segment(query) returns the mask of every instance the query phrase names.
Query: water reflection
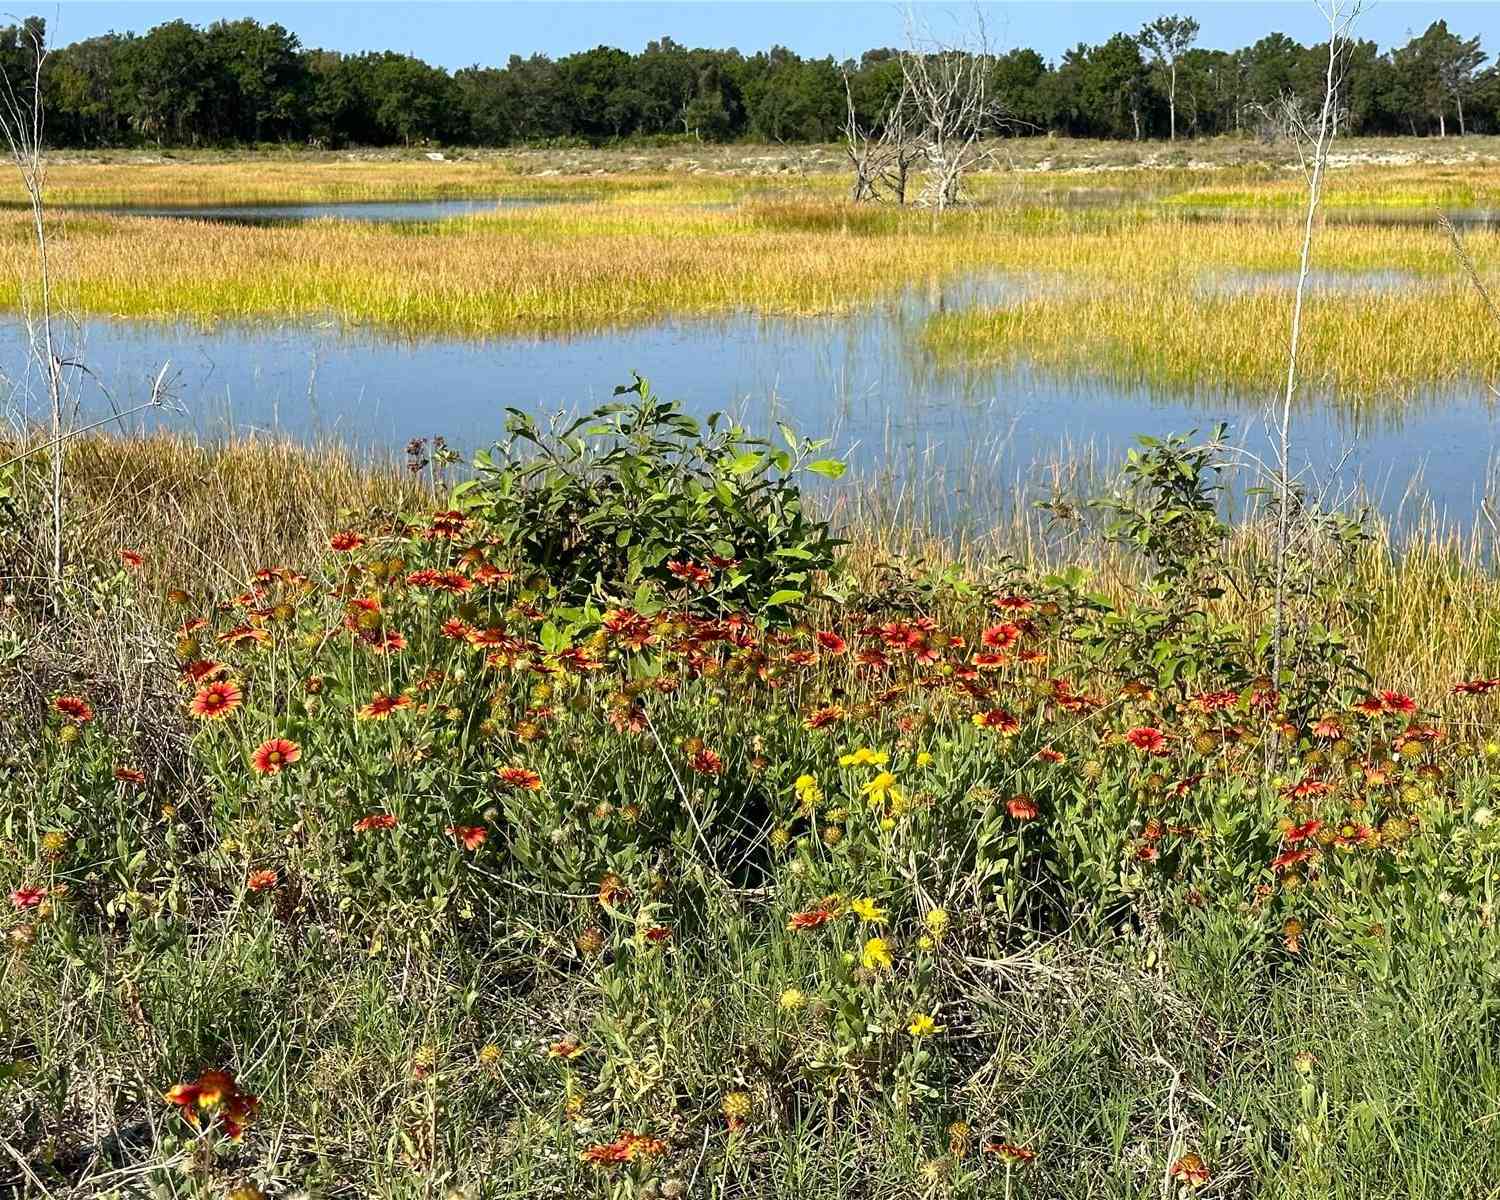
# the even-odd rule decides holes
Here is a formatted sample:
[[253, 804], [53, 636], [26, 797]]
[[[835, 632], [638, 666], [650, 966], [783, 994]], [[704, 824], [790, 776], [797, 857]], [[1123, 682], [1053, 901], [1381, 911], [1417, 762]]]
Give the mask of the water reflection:
[[484, 215], [507, 209], [527, 208], [560, 203], [580, 202], [585, 198], [573, 196], [497, 196], [469, 198], [216, 205], [134, 205], [74, 206], [69, 211], [143, 217], [200, 220], [243, 225], [285, 225], [323, 219], [384, 223], [436, 220]]
[[[1267, 448], [1264, 418], [1274, 398], [1170, 393], [1134, 385], [1040, 372], [1024, 367], [940, 369], [918, 348], [921, 324], [931, 312], [1014, 298], [1040, 286], [1034, 278], [998, 276], [921, 285], [853, 316], [807, 319], [767, 318], [749, 314], [722, 320], [681, 320], [567, 338], [403, 341], [326, 326], [225, 326], [206, 332], [193, 327], [93, 320], [83, 323], [74, 355], [93, 375], [80, 381], [84, 416], [105, 415], [144, 402], [161, 363], [170, 359], [184, 413], [149, 413], [127, 422], [132, 429], [170, 425], [204, 434], [271, 432], [308, 440], [331, 438], [359, 447], [397, 449], [412, 437], [440, 434], [470, 449], [495, 439], [507, 405], [542, 413], [600, 403], [636, 369], [698, 413], [728, 409], [759, 430], [783, 419], [808, 435], [832, 436], [863, 477], [889, 487], [938, 488], [945, 504], [976, 510], [1012, 494], [1017, 479], [1083, 444], [1107, 459], [1118, 456], [1137, 434], [1160, 434], [1229, 421], [1256, 454]], [[1297, 440], [1310, 464], [1327, 465], [1346, 458], [1343, 477], [1373, 493], [1393, 513], [1411, 490], [1468, 523], [1489, 481], [1498, 417], [1486, 388], [1476, 385], [1436, 390], [1399, 406], [1353, 408], [1308, 395], [1297, 414]], [[44, 391], [28, 373], [24, 334], [13, 324], [0, 335], [0, 361], [16, 415], [40, 416]], [[108, 382], [108, 400], [90, 380]]]

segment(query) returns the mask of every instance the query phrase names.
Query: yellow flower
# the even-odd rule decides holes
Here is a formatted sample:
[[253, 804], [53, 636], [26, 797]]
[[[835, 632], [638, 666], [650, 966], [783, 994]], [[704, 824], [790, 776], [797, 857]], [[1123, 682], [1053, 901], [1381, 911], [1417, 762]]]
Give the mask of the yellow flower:
[[863, 921], [876, 924], [884, 924], [887, 920], [887, 912], [880, 907], [874, 898], [866, 897], [853, 901], [850, 905], [850, 911]]
[[927, 928], [934, 938], [941, 938], [951, 926], [951, 920], [947, 911], [941, 908], [934, 908], [925, 915], [924, 922]]
[[864, 968], [871, 971], [884, 970], [892, 970], [894, 963], [889, 944], [885, 939], [878, 937], [872, 937], [866, 943], [862, 951], [861, 962]]
[[779, 998], [779, 1005], [784, 1011], [793, 1012], [800, 1010], [806, 1002], [806, 996], [802, 991], [794, 987], [790, 987], [782, 991]]
[[794, 785], [794, 792], [804, 813], [809, 813], [817, 807], [823, 800], [823, 795], [814, 777], [805, 774], [798, 777]]
[[929, 1036], [941, 1030], [931, 1015], [916, 1012], [912, 1017], [908, 1030], [911, 1035], [918, 1038]]
[[932, 754], [926, 751], [920, 751], [915, 757], [915, 763], [917, 767], [925, 767], [930, 765], [933, 760]]
[[728, 1119], [742, 1121], [749, 1117], [753, 1108], [752, 1097], [745, 1091], [734, 1091], [725, 1095], [722, 1106], [722, 1112]]
[[873, 765], [882, 766], [888, 762], [888, 754], [883, 751], [874, 751], [864, 747], [860, 747], [851, 753], [843, 755], [839, 758], [839, 765], [844, 767], [853, 766]]
[[862, 791], [868, 798], [872, 805], [881, 805], [888, 802], [898, 803], [903, 799], [903, 794], [894, 775], [889, 772], [882, 771], [862, 787]]

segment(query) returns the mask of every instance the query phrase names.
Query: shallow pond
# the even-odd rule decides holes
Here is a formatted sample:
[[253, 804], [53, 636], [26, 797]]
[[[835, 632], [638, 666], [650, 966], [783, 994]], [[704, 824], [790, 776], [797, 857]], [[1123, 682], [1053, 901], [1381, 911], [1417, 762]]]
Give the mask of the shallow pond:
[[385, 223], [434, 220], [481, 215], [506, 209], [535, 207], [548, 204], [578, 202], [579, 197], [525, 196], [401, 200], [217, 205], [136, 205], [78, 206], [71, 211], [145, 217], [203, 220], [250, 225], [293, 224], [322, 219]]
[[[1109, 465], [1138, 434], [1181, 432], [1226, 420], [1249, 451], [1265, 452], [1268, 401], [1218, 395], [1169, 394], [1141, 387], [1040, 374], [1024, 367], [939, 371], [917, 346], [925, 316], [1025, 290], [1023, 281], [999, 279], [918, 288], [850, 317], [793, 320], [744, 315], [722, 320], [681, 320], [569, 338], [403, 341], [326, 326], [225, 326], [206, 332], [190, 326], [88, 321], [74, 355], [91, 373], [73, 376], [84, 417], [124, 411], [144, 401], [161, 363], [169, 362], [178, 412], [150, 411], [120, 423], [133, 429], [166, 425], [206, 434], [265, 432], [398, 452], [410, 438], [440, 435], [466, 453], [499, 437], [507, 405], [537, 412], [576, 410], [604, 401], [637, 370], [698, 414], [728, 409], [758, 432], [783, 419], [805, 435], [832, 437], [861, 480], [921, 498], [940, 520], [983, 519], [1014, 496], [1017, 482], [1041, 479], [1051, 463], [1087, 454]], [[1312, 396], [1296, 414], [1296, 440], [1320, 485], [1361, 489], [1403, 520], [1428, 499], [1460, 525], [1471, 523], [1490, 482], [1500, 414], [1487, 390], [1479, 383], [1387, 407], [1355, 410]], [[14, 411], [40, 416], [43, 391], [27, 364], [24, 335], [13, 320], [0, 335], [0, 359]], [[1236, 278], [1223, 286], [1261, 286], [1265, 281]], [[1322, 286], [1350, 286], [1330, 277]]]

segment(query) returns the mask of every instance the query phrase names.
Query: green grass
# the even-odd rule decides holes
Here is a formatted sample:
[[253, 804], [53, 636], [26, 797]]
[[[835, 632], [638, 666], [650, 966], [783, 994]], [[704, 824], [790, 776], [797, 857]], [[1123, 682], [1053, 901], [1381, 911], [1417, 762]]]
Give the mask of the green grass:
[[[1263, 395], [1280, 372], [1288, 301], [1300, 238], [1291, 221], [1211, 223], [1183, 213], [1175, 201], [1198, 205], [1192, 172], [1152, 168], [1170, 187], [1165, 204], [1125, 191], [1085, 191], [1106, 201], [1078, 203], [1073, 188], [1094, 189], [1102, 174], [992, 173], [976, 178], [977, 207], [950, 213], [844, 203], [837, 173], [775, 178], [660, 173], [522, 177], [488, 163], [428, 164], [439, 176], [413, 180], [414, 164], [293, 163], [255, 177], [244, 164], [128, 168], [74, 179], [58, 168], [58, 194], [76, 199], [96, 187], [195, 200], [482, 192], [488, 187], [579, 201], [459, 219], [377, 226], [329, 221], [272, 228], [71, 213], [58, 220], [52, 244], [58, 300], [75, 314], [195, 322], [325, 319], [412, 336], [561, 334], [640, 325], [674, 316], [851, 314], [915, 284], [978, 273], [1025, 277], [1032, 291], [1014, 303], [938, 316], [919, 343], [943, 367], [1023, 360], [1042, 370], [1182, 389]], [[1308, 382], [1349, 402], [1405, 402], [1459, 384], [1492, 380], [1496, 332], [1443, 235], [1433, 228], [1334, 224], [1319, 232], [1315, 267], [1348, 280], [1349, 289], [1315, 297], [1304, 361]], [[1364, 205], [1372, 193], [1394, 204], [1450, 186], [1451, 168], [1350, 167], [1332, 174], [1327, 203]], [[0, 306], [21, 307], [32, 254], [25, 217], [0, 218]], [[1297, 189], [1285, 178], [1253, 183], [1246, 194], [1271, 214]], [[1466, 245], [1482, 280], [1497, 282], [1493, 239], [1470, 236]], [[1366, 272], [1405, 272], [1415, 277], [1375, 289], [1360, 286]], [[1491, 188], [1492, 167], [1474, 166], [1467, 187]]]
[[[48, 614], [36, 581], [40, 476], [14, 479], [22, 522], [0, 546], [12, 606], [0, 686], [8, 753], [0, 779], [6, 890], [40, 884], [52, 894], [5, 917], [12, 996], [0, 1019], [0, 1133], [35, 1195], [222, 1195], [501, 1196], [1160, 1196], [1171, 1164], [1194, 1152], [1212, 1174], [1207, 1196], [1486, 1197], [1500, 1154], [1487, 1130], [1500, 1101], [1493, 1032], [1500, 947], [1494, 926], [1493, 701], [1446, 694], [1492, 662], [1500, 585], [1472, 552], [1430, 533], [1396, 549], [1377, 541], [1329, 576], [1332, 618], [1380, 686], [1418, 694], [1418, 716], [1349, 714], [1364, 688], [1305, 679], [1287, 686], [1302, 731], [1267, 782], [1253, 708], [1207, 717], [1186, 698], [1237, 678], [1209, 667], [1183, 691], [1120, 692], [1157, 668], [1120, 648], [1088, 660], [1072, 649], [1093, 619], [1043, 576], [1068, 564], [1089, 569], [1126, 627], [1158, 610], [1140, 589], [1146, 564], [1093, 537], [997, 578], [998, 554], [1030, 545], [1024, 526], [963, 547], [883, 523], [875, 497], [846, 500], [848, 605], [811, 609], [808, 620], [868, 647], [867, 624], [923, 614], [967, 641], [937, 657], [965, 661], [998, 617], [986, 598], [1020, 591], [1063, 607], [1035, 611], [1041, 678], [1066, 677], [1106, 702], [1081, 722], [1051, 712], [1022, 665], [1001, 666], [992, 699], [970, 697], [931, 665], [863, 675], [837, 654], [795, 669], [781, 659], [810, 635], [762, 639], [775, 689], [737, 665], [750, 650], [706, 644], [721, 669], [695, 676], [667, 645], [627, 653], [585, 615], [564, 612], [502, 542], [485, 553], [519, 571], [495, 590], [451, 596], [390, 580], [486, 543], [482, 524], [453, 544], [423, 534], [442, 486], [339, 453], [255, 442], [208, 450], [163, 439], [78, 442], [70, 457], [72, 578], [62, 619]], [[599, 672], [543, 674], [494, 666], [438, 631], [449, 617], [545, 638], [529, 604], [603, 664]], [[185, 1125], [159, 1095], [208, 1068], [229, 1068], [262, 1105], [241, 1143]], [[177, 663], [202, 655], [226, 662], [246, 701], [225, 723], [192, 720]], [[1308, 817], [1369, 824], [1378, 835], [1285, 870], [1266, 865]], [[372, 595], [410, 645], [378, 656], [343, 628], [350, 597]], [[1265, 561], [1264, 526], [1246, 524], [1215, 553], [1213, 570], [1249, 586]], [[579, 1158], [627, 1128], [665, 1141], [661, 1157], [606, 1171]], [[876, 900], [885, 925], [844, 912], [810, 933], [786, 925], [833, 893]], [[1233, 658], [1265, 596], [1252, 586], [1243, 605], [1203, 610]], [[838, 764], [856, 746], [884, 749], [903, 794], [872, 805], [866, 789], [879, 767]], [[1410, 721], [1440, 725], [1446, 738], [1395, 753], [1389, 784], [1362, 784], [1367, 765], [1385, 763]], [[302, 758], [280, 775], [256, 777], [249, 755], [271, 735], [296, 739]], [[353, 716], [374, 692], [407, 690], [415, 703], [381, 722]], [[928, 584], [927, 567], [879, 565], [921, 550], [978, 591]], [[1145, 723], [1168, 730], [1169, 754], [1144, 757], [1118, 735]], [[976, 727], [970, 715], [1000, 703], [1022, 721], [1013, 740]], [[87, 696], [96, 715], [80, 728], [53, 709], [57, 695]], [[539, 792], [497, 786], [496, 764], [536, 769]], [[460, 852], [442, 829], [453, 822], [486, 828], [483, 846]], [[307, 573], [273, 576], [254, 599], [235, 600], [269, 562]], [[352, 553], [327, 550], [329, 532], [352, 527], [370, 539]], [[888, 938], [893, 966], [860, 967], [870, 936]], [[1034, 1149], [1036, 1161], [1009, 1170], [987, 1142]], [[724, 756], [722, 775], [695, 772], [696, 738]], [[636, 702], [650, 731], [618, 729], [608, 714]], [[262, 648], [217, 636], [247, 622], [268, 632]], [[1309, 729], [1319, 714], [1345, 723], [1339, 749]], [[821, 732], [801, 722], [831, 702], [846, 715]], [[350, 832], [371, 811], [398, 817], [391, 831]], [[586, 1047], [573, 1061], [548, 1057], [547, 1046], [573, 1037]], [[806, 772], [824, 794], [808, 813], [794, 780]], [[1287, 785], [1326, 778], [1330, 791], [1297, 800]], [[942, 1027], [924, 1040], [905, 1032], [916, 1011]], [[1006, 812], [1017, 791], [1039, 806], [1031, 822]], [[121, 544], [144, 552], [139, 570], [116, 565]], [[114, 781], [119, 765], [141, 768], [145, 787]], [[1049, 768], [1032, 757], [1042, 743], [1068, 756]], [[679, 678], [672, 688], [640, 687], [660, 669]], [[185, 616], [210, 621], [181, 645]]]

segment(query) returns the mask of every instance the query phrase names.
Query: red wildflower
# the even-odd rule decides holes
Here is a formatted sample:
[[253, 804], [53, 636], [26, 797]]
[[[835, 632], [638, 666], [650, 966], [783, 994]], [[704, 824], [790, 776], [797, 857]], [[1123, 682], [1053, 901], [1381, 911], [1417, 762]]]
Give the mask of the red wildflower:
[[803, 931], [817, 928], [833, 920], [837, 914], [835, 910], [828, 908], [819, 908], [794, 914], [789, 920], [788, 927], [790, 931]]
[[1193, 707], [1204, 713], [1211, 713], [1228, 709], [1235, 707], [1239, 701], [1239, 693], [1233, 689], [1199, 693], [1194, 696], [1191, 702]]
[[695, 752], [689, 760], [689, 766], [696, 773], [715, 776], [722, 774], [724, 769], [724, 763], [722, 757], [714, 751], [705, 747]]
[[94, 718], [94, 711], [88, 701], [82, 697], [74, 695], [59, 695], [53, 701], [53, 707], [58, 713], [80, 725], [87, 723]]
[[118, 553], [122, 565], [128, 568], [137, 569], [143, 565], [144, 558], [141, 553], [133, 549], [121, 548]]
[[558, 654], [558, 662], [566, 669], [582, 674], [602, 669], [604, 665], [602, 661], [596, 658], [585, 649], [578, 647], [571, 647]]
[[1039, 812], [1038, 806], [1029, 796], [1022, 794], [1014, 796], [1007, 801], [1007, 808], [1010, 815], [1014, 818], [1021, 821], [1027, 821], [1035, 819]]
[[473, 581], [459, 571], [440, 571], [433, 569], [415, 571], [406, 577], [409, 586], [449, 592], [455, 594], [466, 592], [473, 587]]
[[1050, 764], [1056, 764], [1064, 762], [1066, 758], [1065, 754], [1051, 747], [1044, 747], [1037, 751], [1036, 757], [1041, 760]]
[[846, 711], [841, 705], [830, 705], [813, 711], [805, 718], [803, 723], [805, 728], [810, 731], [814, 731], [828, 727], [844, 719]]
[[666, 565], [669, 572], [683, 582], [703, 590], [708, 587], [711, 581], [711, 575], [707, 569], [691, 561], [669, 560]]
[[582, 1160], [602, 1166], [630, 1162], [642, 1157], [656, 1157], [666, 1152], [666, 1144], [662, 1140], [627, 1131], [620, 1134], [612, 1143], [593, 1146], [581, 1153]]
[[1500, 678], [1481, 678], [1455, 684], [1453, 688], [1454, 694], [1467, 695], [1484, 695], [1500, 686]]
[[357, 710], [357, 718], [365, 720], [381, 720], [387, 718], [392, 712], [408, 707], [411, 702], [410, 698], [403, 694], [393, 696], [382, 692], [377, 692], [369, 703]]
[[139, 786], [145, 784], [145, 775], [140, 769], [121, 765], [116, 765], [113, 770], [113, 778], [118, 782], [131, 784]]
[[226, 665], [215, 660], [199, 659], [186, 664], [179, 669], [179, 673], [186, 682], [201, 683], [216, 675], [226, 673], [228, 669]]
[[370, 630], [362, 630], [359, 638], [374, 651], [379, 654], [399, 653], [407, 648], [408, 642], [404, 635], [397, 630], [386, 628]]
[[1300, 842], [1312, 839], [1323, 826], [1322, 820], [1312, 819], [1300, 825], [1293, 826], [1284, 832], [1283, 839], [1288, 844], [1294, 845]]
[[542, 780], [539, 774], [527, 768], [518, 766], [504, 766], [497, 769], [497, 774], [502, 783], [508, 786], [522, 790], [539, 791], [542, 785]]
[[274, 888], [279, 880], [278, 873], [270, 868], [251, 872], [247, 879], [247, 886], [250, 891], [257, 892]]
[[484, 843], [488, 836], [486, 827], [479, 825], [456, 825], [447, 827], [445, 832], [465, 848], [470, 851], [475, 851]]
[[995, 1142], [988, 1144], [985, 1148], [986, 1152], [996, 1155], [1008, 1164], [1020, 1165], [1029, 1163], [1035, 1160], [1037, 1154], [1033, 1149], [1006, 1142]]
[[1354, 707], [1357, 711], [1371, 716], [1378, 715], [1384, 711], [1384, 704], [1379, 697], [1370, 696], [1356, 703]]
[[1408, 714], [1416, 711], [1416, 704], [1412, 698], [1403, 694], [1392, 691], [1383, 691], [1380, 695], [1382, 705], [1386, 711]]
[[1343, 736], [1344, 731], [1342, 726], [1336, 717], [1324, 716], [1313, 724], [1312, 731], [1315, 737], [1324, 740], [1335, 740]]
[[981, 641], [984, 646], [994, 651], [1005, 651], [1014, 646], [1019, 639], [1021, 631], [1015, 623], [1005, 622], [990, 627], [984, 630], [981, 636]]
[[1013, 594], [996, 598], [993, 603], [996, 608], [1006, 611], [1017, 613], [1023, 613], [1031, 611], [1034, 607], [1033, 601], [1023, 596]]
[[615, 609], [607, 612], [602, 622], [603, 628], [630, 649], [639, 650], [657, 642], [650, 619], [630, 609]]
[[833, 654], [844, 654], [847, 649], [847, 643], [845, 639], [836, 633], [828, 631], [817, 631], [814, 636], [818, 644], [825, 650]]
[[248, 643], [263, 644], [269, 642], [270, 638], [269, 632], [263, 628], [250, 625], [241, 625], [226, 631], [219, 636], [218, 641], [223, 644], [237, 646]]
[[1004, 709], [995, 708], [983, 712], [977, 713], [973, 717], [973, 723], [980, 728], [996, 730], [1004, 735], [1012, 735], [1020, 729], [1020, 722], [1016, 717]]
[[283, 738], [272, 738], [262, 743], [253, 754], [251, 760], [252, 769], [259, 775], [278, 774], [286, 767], [296, 763], [301, 758], [301, 748], [296, 742]]
[[223, 720], [242, 703], [243, 694], [239, 686], [231, 680], [219, 680], [205, 685], [196, 692], [190, 704], [190, 714], [201, 720]]
[[397, 819], [394, 815], [386, 813], [369, 814], [353, 824], [353, 832], [360, 833], [389, 830], [396, 827]]
[[434, 513], [431, 524], [426, 534], [429, 539], [454, 539], [468, 526], [468, 518], [455, 509]]
[[232, 1139], [238, 1139], [259, 1108], [259, 1099], [240, 1090], [230, 1072], [211, 1069], [202, 1073], [195, 1082], [176, 1084], [163, 1095], [165, 1101], [178, 1107], [185, 1120], [196, 1128], [202, 1118], [218, 1112], [225, 1133]]
[[330, 540], [330, 548], [337, 552], [347, 552], [355, 550], [365, 545], [365, 538], [356, 531], [341, 531], [333, 535]]
[[670, 940], [672, 930], [665, 926], [653, 926], [645, 930], [643, 935], [646, 941], [657, 944]]
[[1187, 1153], [1178, 1158], [1172, 1165], [1169, 1172], [1171, 1178], [1188, 1187], [1196, 1187], [1208, 1182], [1210, 1178], [1210, 1173], [1203, 1159], [1197, 1153]]
[[568, 1038], [552, 1043], [548, 1048], [548, 1057], [557, 1059], [570, 1060], [580, 1055], [584, 1051], [585, 1047], [575, 1039]]
[[47, 889], [28, 885], [13, 890], [9, 895], [13, 906], [19, 909], [27, 909], [36, 908], [47, 895]]
[[1125, 740], [1140, 751], [1152, 754], [1166, 754], [1167, 739], [1160, 729], [1144, 726], [1133, 728], [1125, 734]]
[[1295, 850], [1287, 850], [1276, 856], [1271, 863], [1273, 871], [1280, 873], [1313, 857], [1315, 850], [1311, 848], [1302, 848]]

